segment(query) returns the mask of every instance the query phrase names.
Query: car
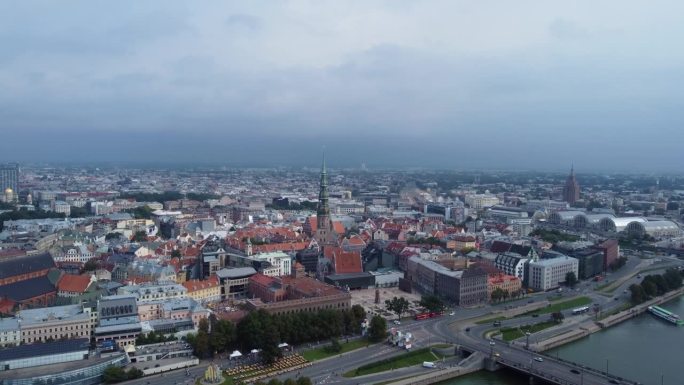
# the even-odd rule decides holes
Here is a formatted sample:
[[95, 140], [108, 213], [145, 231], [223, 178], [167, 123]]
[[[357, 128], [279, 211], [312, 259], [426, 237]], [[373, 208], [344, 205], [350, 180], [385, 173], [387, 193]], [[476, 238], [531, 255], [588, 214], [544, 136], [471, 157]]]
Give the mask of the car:
[[621, 383], [616, 380], [612, 379], [611, 380], [610, 378], [609, 383], [614, 384], [619, 384]]
[[493, 324], [493, 326], [498, 327], [496, 326], [501, 326], [501, 322], [499, 321], [495, 321]]
[[394, 320], [393, 324], [394, 323], [396, 325], [401, 325], [401, 322], [398, 320]]
[[575, 374], [580, 374], [580, 372], [576, 369], [571, 369], [570, 371]]
[[534, 301], [533, 299], [530, 299], [526, 302], [531, 303], [535, 302]]
[[635, 277], [640, 278], [641, 278], [641, 275], [639, 274]]
[[539, 314], [535, 313], [534, 314], [533, 312], [532, 317], [535, 318], [539, 317]]
[[495, 353], [494, 354], [495, 357], [500, 357], [500, 353], [497, 352]]
[[454, 316], [455, 315], [455, 311], [454, 313], [453, 311], [449, 313], [450, 316]]
[[468, 327], [464, 330], [467, 332], [469, 332], [470, 331], [470, 327]]
[[543, 362], [543, 358], [542, 357], [538, 357], [538, 356], [533, 359], [538, 362]]
[[617, 297], [612, 298], [616, 301], [620, 298]]

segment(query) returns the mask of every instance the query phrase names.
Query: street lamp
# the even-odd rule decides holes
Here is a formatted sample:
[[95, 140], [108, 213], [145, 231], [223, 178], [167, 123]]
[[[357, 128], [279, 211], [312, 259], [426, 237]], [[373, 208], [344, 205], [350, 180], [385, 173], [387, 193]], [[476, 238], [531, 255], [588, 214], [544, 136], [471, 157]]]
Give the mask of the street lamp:
[[609, 371], [609, 360], [607, 357], [606, 362], [606, 372], [608, 375]]
[[493, 350], [495, 343], [494, 341], [490, 341], [489, 343], [490, 347], [490, 358], [493, 358]]

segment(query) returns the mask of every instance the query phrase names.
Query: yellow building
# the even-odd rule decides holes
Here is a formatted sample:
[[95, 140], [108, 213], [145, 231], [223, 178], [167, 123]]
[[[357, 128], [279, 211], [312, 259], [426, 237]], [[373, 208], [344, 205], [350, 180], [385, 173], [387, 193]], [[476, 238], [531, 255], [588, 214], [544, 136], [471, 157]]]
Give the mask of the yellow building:
[[221, 293], [219, 281], [217, 276], [213, 275], [206, 280], [191, 280], [181, 283], [187, 290], [187, 296], [195, 300], [200, 303], [203, 303], [215, 301], [220, 301], [221, 297]]

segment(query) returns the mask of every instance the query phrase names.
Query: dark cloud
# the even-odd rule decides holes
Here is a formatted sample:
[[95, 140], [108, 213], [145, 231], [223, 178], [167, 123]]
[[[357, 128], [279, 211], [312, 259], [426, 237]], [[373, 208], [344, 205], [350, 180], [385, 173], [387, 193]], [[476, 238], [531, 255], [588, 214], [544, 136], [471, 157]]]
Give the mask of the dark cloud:
[[310, 3], [298, 2], [233, 4], [154, 1], [124, 4], [86, 1], [73, 3], [0, 3], [0, 151], [0, 160], [156, 160], [290, 164], [316, 162], [321, 145], [327, 145], [344, 165], [421, 166], [452, 168], [485, 167], [564, 168], [572, 161], [580, 168], [677, 170], [684, 157], [676, 147], [684, 138], [681, 109], [684, 55], [676, 47], [684, 28], [674, 15], [681, 5], [667, 1], [658, 6], [621, 6], [621, 2], [558, 7], [536, 4], [503, 5], [497, 10], [468, 2], [400, 3]]

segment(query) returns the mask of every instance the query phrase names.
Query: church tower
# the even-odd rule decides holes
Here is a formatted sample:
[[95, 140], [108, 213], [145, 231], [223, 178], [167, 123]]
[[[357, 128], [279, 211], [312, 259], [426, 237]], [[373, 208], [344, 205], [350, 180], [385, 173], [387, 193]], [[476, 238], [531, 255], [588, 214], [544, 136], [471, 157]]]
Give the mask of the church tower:
[[330, 215], [328, 186], [325, 156], [323, 156], [322, 169], [321, 167], [320, 181], [319, 200], [317, 210], [317, 227], [315, 237], [318, 244], [322, 246], [336, 244], [337, 242], [337, 236], [334, 230]]
[[570, 174], [567, 179], [565, 185], [563, 189], [563, 200], [571, 204], [573, 204], [580, 199], [580, 187], [576, 179], [574, 171], [574, 164], [571, 168]]

